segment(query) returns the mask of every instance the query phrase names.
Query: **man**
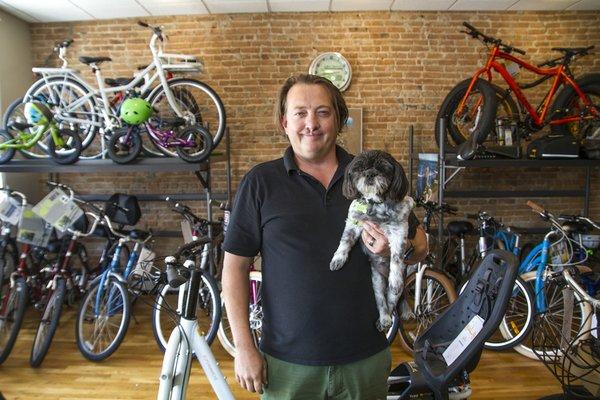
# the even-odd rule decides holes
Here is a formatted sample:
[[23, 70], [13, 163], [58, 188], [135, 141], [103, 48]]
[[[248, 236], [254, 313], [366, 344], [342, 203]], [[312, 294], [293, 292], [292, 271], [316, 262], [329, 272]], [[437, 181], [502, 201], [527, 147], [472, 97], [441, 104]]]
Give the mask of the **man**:
[[[340, 239], [350, 203], [342, 194], [343, 171], [353, 157], [335, 145], [337, 135], [344, 125], [348, 115], [346, 104], [339, 90], [326, 79], [311, 75], [300, 75], [287, 79], [280, 91], [276, 111], [277, 127], [286, 134], [291, 144], [282, 158], [261, 164], [251, 169], [240, 183], [224, 244], [223, 292], [236, 348], [235, 370], [238, 383], [248, 391], [263, 393], [263, 399], [386, 399], [386, 380], [390, 370], [391, 357], [385, 335], [377, 330], [375, 325], [378, 315], [371, 282], [369, 261], [358, 245], [353, 247], [345, 267], [338, 271], [330, 271], [329, 264]], [[262, 258], [263, 333], [260, 353], [254, 346], [248, 324], [248, 264], [259, 251]], [[389, 252], [387, 238], [375, 224], [365, 224], [362, 239], [371, 251], [378, 253]], [[426, 254], [425, 236], [413, 214], [411, 241], [415, 250], [410, 262], [416, 262]]]

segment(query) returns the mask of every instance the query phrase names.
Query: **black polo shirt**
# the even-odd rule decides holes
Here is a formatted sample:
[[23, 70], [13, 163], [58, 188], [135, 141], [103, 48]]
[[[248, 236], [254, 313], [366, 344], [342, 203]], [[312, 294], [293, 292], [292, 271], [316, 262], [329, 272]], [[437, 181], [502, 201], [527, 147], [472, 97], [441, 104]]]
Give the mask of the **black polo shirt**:
[[260, 347], [262, 351], [284, 361], [308, 365], [334, 365], [358, 361], [381, 351], [388, 345], [384, 335], [374, 327], [378, 317], [371, 281], [371, 272], [368, 259], [358, 246], [353, 247], [347, 262], [339, 271], [330, 271], [329, 264], [340, 240], [351, 201], [342, 196], [343, 171], [353, 157], [337, 146], [338, 167], [328, 189], [311, 176], [299, 170], [289, 147], [282, 158], [257, 165], [248, 172], [240, 182], [224, 243], [224, 249], [233, 254], [248, 257], [261, 253], [262, 261], [263, 336]]

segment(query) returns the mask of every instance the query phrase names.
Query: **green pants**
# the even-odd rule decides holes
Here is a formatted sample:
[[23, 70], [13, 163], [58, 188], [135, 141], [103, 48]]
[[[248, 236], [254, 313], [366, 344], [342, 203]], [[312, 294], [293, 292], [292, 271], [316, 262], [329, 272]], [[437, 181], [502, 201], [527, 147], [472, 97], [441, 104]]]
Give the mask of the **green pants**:
[[387, 379], [389, 375], [391, 364], [391, 354], [389, 348], [363, 360], [348, 364], [332, 366], [309, 366], [290, 363], [277, 359], [265, 354], [267, 364], [268, 384], [265, 388], [262, 396], [263, 400], [361, 400], [385, 400], [387, 395]]

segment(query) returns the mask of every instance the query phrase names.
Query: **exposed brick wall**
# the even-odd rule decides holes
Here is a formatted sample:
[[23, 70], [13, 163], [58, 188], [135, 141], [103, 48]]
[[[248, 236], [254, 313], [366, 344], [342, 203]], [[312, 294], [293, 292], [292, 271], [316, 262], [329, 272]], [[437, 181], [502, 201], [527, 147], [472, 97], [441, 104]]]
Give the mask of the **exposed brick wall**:
[[[312, 59], [323, 51], [339, 51], [351, 62], [354, 80], [345, 94], [349, 107], [363, 107], [364, 147], [386, 149], [405, 163], [408, 157], [407, 136], [409, 124], [415, 125], [415, 151], [436, 151], [433, 130], [437, 110], [446, 94], [456, 83], [469, 76], [485, 59], [485, 49], [482, 44], [460, 33], [462, 21], [467, 21], [485, 32], [527, 51], [526, 58], [535, 63], [556, 56], [551, 47], [582, 46], [600, 43], [600, 12], [472, 12], [466, 13], [418, 12], [349, 12], [345, 13], [302, 13], [246, 14], [149, 18], [148, 23], [163, 25], [170, 38], [169, 51], [198, 55], [205, 63], [205, 73], [199, 77], [218, 92], [226, 107], [231, 139], [234, 186], [248, 169], [257, 163], [280, 156], [287, 143], [285, 138], [275, 133], [271, 120], [274, 99], [279, 86], [289, 75], [306, 71]], [[71, 61], [80, 55], [109, 55], [114, 61], [103, 65], [105, 76], [130, 76], [135, 67], [151, 59], [148, 47], [149, 31], [138, 27], [132, 18], [107, 21], [31, 25], [35, 66], [41, 64], [56, 41], [72, 37], [76, 40], [69, 52]], [[512, 188], [518, 184], [521, 189], [579, 188], [583, 186], [583, 173], [578, 169], [521, 171], [515, 168], [507, 170], [481, 169], [463, 172], [451, 188]], [[193, 174], [123, 174], [62, 174], [61, 178], [83, 192], [110, 192], [114, 189], [149, 193], [190, 191]], [[459, 202], [465, 212], [485, 208], [512, 223], [520, 225], [534, 225], [538, 222], [524, 206], [524, 199], [473, 199]], [[151, 203], [144, 205], [147, 224], [156, 228], [175, 229], [177, 222], [162, 204]], [[582, 209], [583, 199], [540, 199], [553, 210], [576, 212]], [[600, 72], [600, 57], [592, 55], [575, 62], [574, 73]], [[600, 220], [600, 175], [597, 168], [593, 174], [592, 216]], [[87, 66], [73, 62], [93, 82]], [[216, 175], [222, 189], [223, 172]], [[223, 164], [217, 164], [214, 169], [222, 172]], [[521, 79], [528, 81], [530, 77], [523, 73]]]

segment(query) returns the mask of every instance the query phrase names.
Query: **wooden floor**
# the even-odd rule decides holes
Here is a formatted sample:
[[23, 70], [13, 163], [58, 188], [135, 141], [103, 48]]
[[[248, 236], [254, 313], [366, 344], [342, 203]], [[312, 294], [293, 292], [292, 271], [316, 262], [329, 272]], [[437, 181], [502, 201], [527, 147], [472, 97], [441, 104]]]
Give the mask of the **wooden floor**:
[[[28, 363], [37, 315], [34, 310], [29, 310], [26, 321], [11, 355], [0, 368], [0, 391], [7, 400], [54, 399], [156, 399], [157, 384], [163, 355], [157, 347], [152, 334], [150, 319], [150, 309], [145, 304], [137, 304], [135, 311], [136, 321], [132, 320], [125, 341], [114, 355], [102, 363], [92, 363], [83, 358], [77, 349], [74, 339], [74, 310], [67, 308], [48, 354], [41, 367], [37, 369], [30, 368]], [[536, 399], [559, 391], [559, 385], [542, 364], [525, 358], [514, 352], [499, 353], [486, 351], [472, 377], [473, 394], [472, 399], [498, 400], [503, 399], [517, 400]], [[246, 392], [239, 388], [234, 380], [232, 360], [216, 340], [212, 348], [221, 367], [233, 389], [236, 399], [258, 399], [257, 395]], [[215, 398], [198, 364], [194, 364], [188, 398], [198, 400]], [[409, 360], [409, 356], [403, 352], [398, 344], [393, 344], [393, 363]]]

